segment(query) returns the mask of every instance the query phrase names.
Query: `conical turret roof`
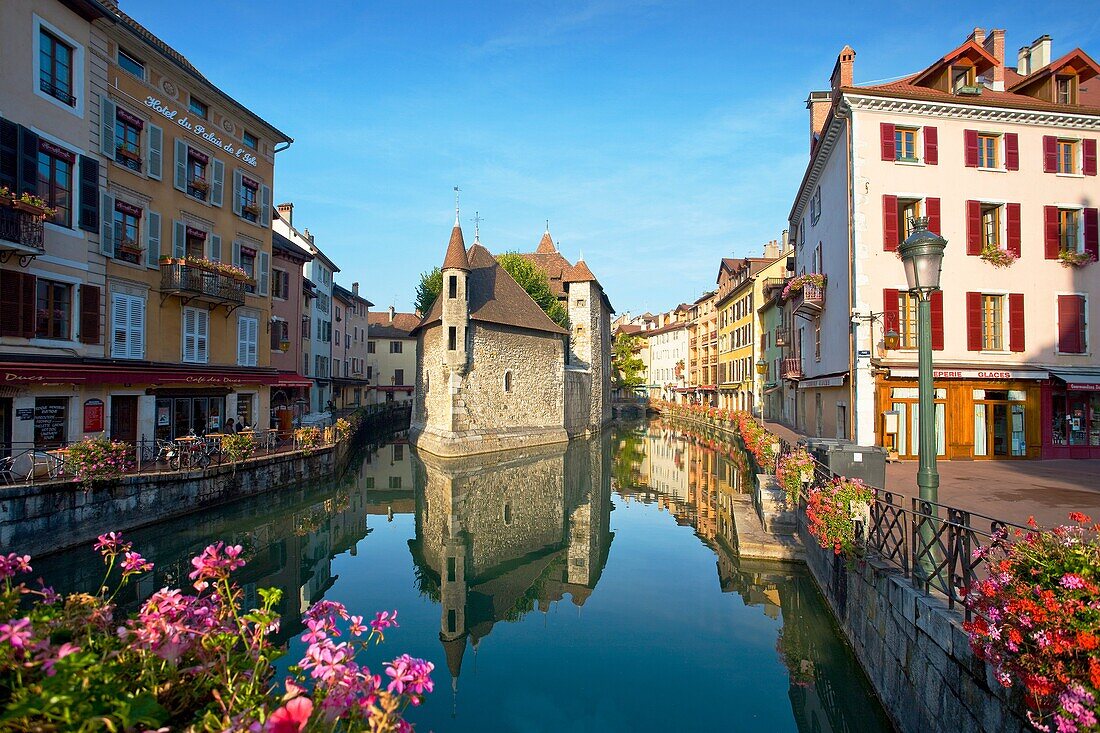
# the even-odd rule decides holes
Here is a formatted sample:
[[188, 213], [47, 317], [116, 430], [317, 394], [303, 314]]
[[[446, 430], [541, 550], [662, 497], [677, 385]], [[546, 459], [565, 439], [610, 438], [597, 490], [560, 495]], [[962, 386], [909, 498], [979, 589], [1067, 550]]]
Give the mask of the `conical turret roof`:
[[578, 282], [597, 282], [597, 279], [582, 258], [577, 263], [570, 268], [563, 276], [563, 281], [567, 283]]
[[556, 248], [548, 230], [544, 232], [536, 250], [536, 254], [552, 254], [557, 252]]
[[464, 243], [463, 234], [457, 217], [453, 228], [442, 268], [445, 269], [457, 269], [469, 271], [470, 267]]

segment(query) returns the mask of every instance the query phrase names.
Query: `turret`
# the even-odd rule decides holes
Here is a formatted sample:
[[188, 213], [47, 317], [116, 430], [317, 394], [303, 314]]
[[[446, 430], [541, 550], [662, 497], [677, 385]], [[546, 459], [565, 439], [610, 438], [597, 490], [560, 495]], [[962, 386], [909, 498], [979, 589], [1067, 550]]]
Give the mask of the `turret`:
[[469, 366], [467, 329], [469, 324], [469, 310], [468, 281], [470, 268], [459, 221], [457, 215], [442, 268], [443, 285], [441, 295], [442, 301], [442, 324], [446, 349], [446, 363], [453, 372], [464, 374]]

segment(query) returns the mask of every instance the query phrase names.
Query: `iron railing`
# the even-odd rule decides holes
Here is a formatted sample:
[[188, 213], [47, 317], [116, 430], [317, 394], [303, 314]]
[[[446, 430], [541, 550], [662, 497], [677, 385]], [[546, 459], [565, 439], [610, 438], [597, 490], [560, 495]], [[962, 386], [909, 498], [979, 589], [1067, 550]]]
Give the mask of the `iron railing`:
[[26, 211], [19, 210], [10, 206], [0, 206], [0, 240], [12, 243], [36, 250], [40, 252], [44, 251], [44, 222], [40, 217]]
[[161, 263], [161, 291], [203, 297], [221, 302], [244, 304], [246, 284], [241, 280], [182, 261]]
[[782, 360], [781, 373], [783, 379], [794, 380], [802, 379], [802, 370], [800, 357], [787, 357]]

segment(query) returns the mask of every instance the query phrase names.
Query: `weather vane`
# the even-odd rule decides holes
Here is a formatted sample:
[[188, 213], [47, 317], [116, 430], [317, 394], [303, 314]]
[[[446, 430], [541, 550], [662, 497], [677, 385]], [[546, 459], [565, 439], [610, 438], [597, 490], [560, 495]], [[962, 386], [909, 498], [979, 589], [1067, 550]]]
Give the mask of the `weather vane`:
[[483, 220], [480, 216], [478, 211], [475, 211], [475, 215], [472, 220], [474, 221], [475, 225], [475, 240], [479, 240], [479, 223]]
[[456, 211], [456, 223], [459, 219], [460, 199], [459, 200], [460, 193], [460, 188], [456, 185], [453, 189], [455, 193]]

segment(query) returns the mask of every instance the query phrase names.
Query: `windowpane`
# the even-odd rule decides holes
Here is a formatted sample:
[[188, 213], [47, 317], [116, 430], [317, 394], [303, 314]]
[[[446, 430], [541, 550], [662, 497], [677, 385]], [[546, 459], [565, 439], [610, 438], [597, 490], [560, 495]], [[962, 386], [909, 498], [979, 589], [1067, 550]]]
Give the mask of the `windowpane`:
[[72, 191], [72, 164], [66, 160], [43, 151], [38, 152], [38, 195], [47, 202], [50, 207], [56, 209], [56, 214], [49, 221], [65, 227], [71, 227]]
[[40, 75], [39, 84], [41, 91], [52, 96], [70, 106], [75, 105], [75, 100], [72, 95], [72, 61], [73, 49], [43, 29], [40, 35]]
[[37, 338], [62, 339], [68, 339], [70, 332], [71, 308], [71, 287], [67, 284], [41, 279], [37, 279], [36, 317], [36, 334]]
[[1076, 167], [1076, 160], [1077, 156], [1076, 152], [1077, 142], [1070, 140], [1059, 140], [1057, 143], [1057, 172], [1060, 173], [1072, 174], [1077, 172]]
[[144, 65], [136, 59], [120, 49], [118, 53], [118, 60], [119, 66], [128, 72], [141, 79], [144, 79]]
[[997, 158], [999, 136], [991, 135], [979, 135], [978, 139], [979, 147], [979, 167], [988, 168], [997, 168], [999, 165]]
[[916, 131], [911, 129], [903, 129], [899, 128], [895, 130], [895, 159], [900, 160], [916, 160]]
[[982, 219], [982, 244], [999, 248], [1000, 242], [1000, 206], [983, 206], [981, 211]]
[[1003, 342], [1003, 302], [1004, 296], [998, 295], [982, 295], [983, 334], [983, 350], [1001, 350]]
[[1078, 221], [1079, 211], [1070, 209], [1059, 210], [1059, 238], [1061, 250], [1067, 252], [1077, 252], [1079, 247], [1078, 242]]
[[189, 111], [194, 114], [204, 119], [206, 119], [208, 112], [208, 106], [203, 102], [193, 97], [191, 97], [189, 101]]

